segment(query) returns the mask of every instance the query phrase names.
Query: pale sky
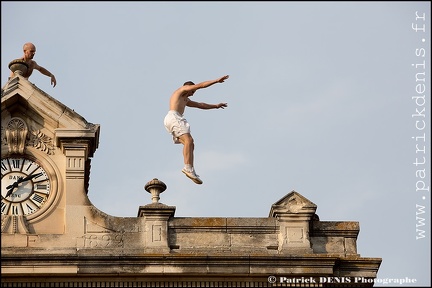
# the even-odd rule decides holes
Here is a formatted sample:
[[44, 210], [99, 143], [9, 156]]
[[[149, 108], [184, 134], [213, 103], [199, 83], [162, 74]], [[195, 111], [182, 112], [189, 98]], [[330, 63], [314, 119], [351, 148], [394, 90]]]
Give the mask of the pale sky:
[[[378, 257], [383, 259], [377, 280], [408, 279], [416, 283], [401, 285], [378, 283], [374, 286], [430, 286], [431, 231], [430, 226], [431, 115], [430, 48], [430, 1], [339, 2], [30, 2], [1, 1], [1, 63], [2, 87], [6, 84], [10, 72], [7, 63], [22, 56], [23, 43], [33, 42], [37, 49], [34, 60], [57, 76], [57, 87], [51, 87], [49, 78], [35, 70], [29, 81], [76, 112], [89, 122], [101, 125], [100, 144], [92, 160], [88, 197], [95, 207], [112, 216], [136, 218], [139, 207], [151, 203], [150, 195], [143, 186], [155, 177], [168, 186], [159, 202], [176, 207], [175, 217], [268, 217], [272, 204], [294, 190], [317, 205], [317, 213], [322, 221], [359, 221], [358, 252], [362, 257]], [[228, 102], [227, 109], [211, 110], [187, 109], [185, 113], [195, 140], [195, 168], [204, 183], [197, 186], [181, 172], [183, 166], [182, 145], [175, 145], [163, 125], [171, 93], [188, 80], [197, 83], [226, 75], [231, 75], [227, 81], [196, 92], [192, 100], [209, 103]]]

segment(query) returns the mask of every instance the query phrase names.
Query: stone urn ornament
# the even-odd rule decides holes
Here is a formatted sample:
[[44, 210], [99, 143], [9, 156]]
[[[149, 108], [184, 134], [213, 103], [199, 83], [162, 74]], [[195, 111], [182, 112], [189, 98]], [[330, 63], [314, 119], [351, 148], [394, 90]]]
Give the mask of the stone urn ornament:
[[10, 62], [8, 66], [11, 71], [15, 74], [16, 73], [20, 75], [23, 75], [27, 72], [28, 68], [28, 64], [22, 59], [15, 59]]

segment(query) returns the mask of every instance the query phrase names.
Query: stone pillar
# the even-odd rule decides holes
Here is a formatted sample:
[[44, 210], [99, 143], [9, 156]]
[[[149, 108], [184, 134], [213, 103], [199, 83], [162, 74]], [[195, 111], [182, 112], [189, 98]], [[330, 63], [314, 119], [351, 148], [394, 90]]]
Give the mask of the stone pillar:
[[[90, 173], [90, 157], [92, 157], [97, 147], [99, 131], [99, 126], [94, 125], [89, 128], [76, 128], [72, 129], [62, 128], [55, 129], [55, 140], [56, 146], [60, 148], [64, 156], [64, 167], [59, 168], [64, 171], [64, 187], [59, 187], [61, 196], [64, 200], [65, 218], [65, 233], [72, 234], [81, 234], [85, 232], [84, 222], [82, 217], [86, 212], [92, 205], [87, 196]], [[69, 118], [68, 113], [63, 113], [61, 117]], [[75, 225], [78, 221], [83, 225]]]
[[65, 200], [65, 232], [67, 233], [74, 234], [83, 233], [84, 227], [75, 224], [78, 221], [84, 224], [82, 217], [83, 212], [86, 208], [91, 205], [87, 196], [86, 185], [86, 163], [88, 156], [88, 144], [86, 140], [81, 141], [69, 139], [63, 139], [61, 142], [61, 147], [62, 151], [65, 156], [65, 185], [62, 193]]
[[[88, 190], [88, 186], [90, 169], [90, 158], [93, 157], [95, 151], [98, 146], [99, 138], [99, 125], [88, 124], [89, 128], [81, 129], [73, 129], [57, 128], [55, 132], [55, 145], [60, 148], [62, 152], [66, 157], [66, 162], [65, 173], [67, 185], [66, 186], [67, 189], [72, 188], [72, 191], [76, 191], [84, 189], [84, 194], [87, 194]], [[69, 114], [65, 112], [62, 117], [70, 118], [64, 114]]]
[[85, 163], [87, 159], [87, 153], [88, 147], [87, 143], [74, 141], [67, 143], [62, 143], [63, 152], [66, 157], [66, 179], [84, 179], [85, 171]]
[[159, 253], [166, 253], [170, 250], [168, 241], [169, 237], [168, 230], [168, 222], [170, 218], [174, 216], [176, 206], [168, 206], [159, 202], [160, 194], [166, 189], [166, 185], [161, 181], [159, 181], [156, 177], [145, 185], [145, 190], [152, 194], [152, 203], [144, 206], [140, 206], [138, 212], [138, 217], [144, 217], [145, 241], [145, 248], [146, 252]]
[[291, 254], [296, 253], [309, 254], [314, 252], [311, 246], [309, 231], [310, 223], [316, 210], [317, 206], [301, 195], [294, 191], [274, 204], [272, 206], [269, 217], [274, 217], [278, 219], [279, 227], [279, 242], [278, 249], [280, 253], [286, 253]]

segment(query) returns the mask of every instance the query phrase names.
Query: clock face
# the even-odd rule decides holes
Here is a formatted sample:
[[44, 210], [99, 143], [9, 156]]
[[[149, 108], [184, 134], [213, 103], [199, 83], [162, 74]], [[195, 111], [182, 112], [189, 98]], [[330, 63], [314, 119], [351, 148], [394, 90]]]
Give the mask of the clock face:
[[36, 162], [25, 157], [9, 157], [1, 159], [1, 214], [6, 215], [29, 215], [39, 210], [47, 201], [50, 196], [51, 188], [51, 181], [49, 176], [42, 166]]

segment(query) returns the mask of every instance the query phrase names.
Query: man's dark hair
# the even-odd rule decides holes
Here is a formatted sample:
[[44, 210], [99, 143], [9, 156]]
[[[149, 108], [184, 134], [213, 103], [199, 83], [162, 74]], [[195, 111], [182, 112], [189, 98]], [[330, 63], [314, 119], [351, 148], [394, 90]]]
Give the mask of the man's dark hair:
[[184, 83], [183, 86], [188, 85], [195, 85], [195, 83], [191, 81], [188, 81]]

